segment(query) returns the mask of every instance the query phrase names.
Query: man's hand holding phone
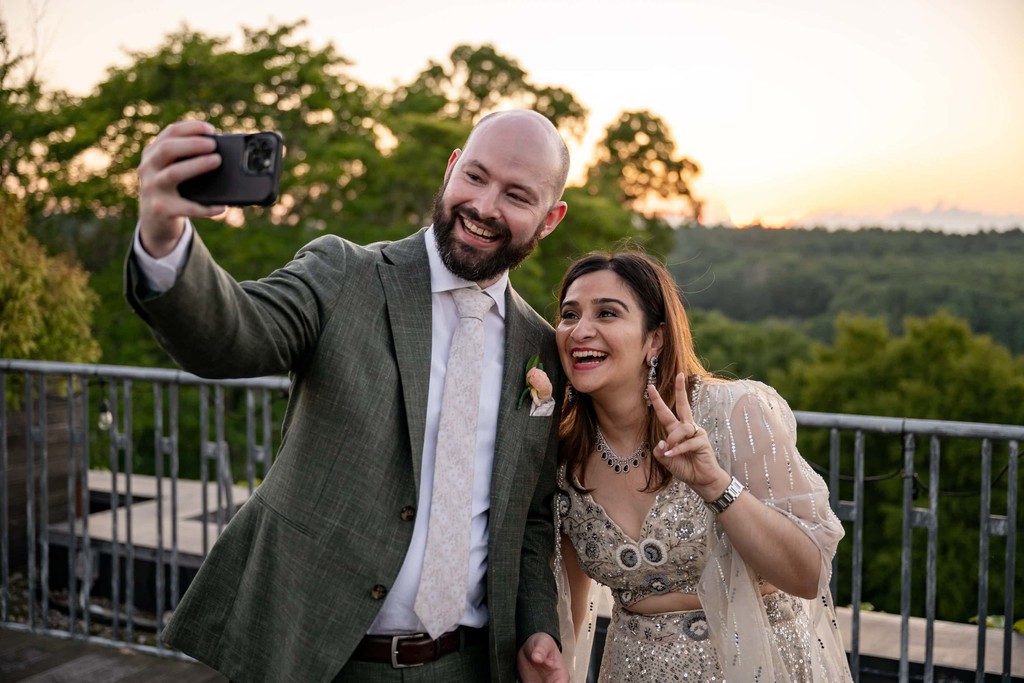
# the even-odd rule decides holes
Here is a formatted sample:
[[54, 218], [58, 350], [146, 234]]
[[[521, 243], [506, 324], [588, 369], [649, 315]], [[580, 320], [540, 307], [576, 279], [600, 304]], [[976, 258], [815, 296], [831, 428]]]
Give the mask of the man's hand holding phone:
[[212, 217], [223, 213], [228, 205], [271, 205], [277, 200], [283, 146], [279, 134], [267, 132], [252, 134], [216, 135], [213, 125], [202, 121], [183, 121], [169, 125], [144, 149], [139, 169], [140, 232], [143, 246], [150, 255], [159, 258], [171, 252], [184, 232], [184, 218]]
[[143, 151], [138, 171], [139, 187], [139, 222], [142, 245], [151, 256], [158, 258], [165, 256], [173, 250], [184, 232], [184, 218], [207, 218], [217, 216], [225, 211], [225, 205], [203, 205], [181, 197], [177, 186], [183, 181], [220, 167], [222, 160], [216, 152], [216, 143], [211, 135], [216, 131], [211, 124], [201, 121], [183, 121], [172, 124], [161, 131]]

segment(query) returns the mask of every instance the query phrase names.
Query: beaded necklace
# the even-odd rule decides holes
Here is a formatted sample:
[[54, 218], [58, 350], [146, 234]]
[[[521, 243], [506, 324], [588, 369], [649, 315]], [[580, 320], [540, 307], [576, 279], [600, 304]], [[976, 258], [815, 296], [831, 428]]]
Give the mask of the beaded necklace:
[[630, 457], [624, 457], [618, 456], [609, 446], [599, 426], [596, 426], [596, 447], [602, 458], [606, 463], [616, 474], [628, 472], [631, 468], [639, 467], [641, 458], [646, 458], [648, 445], [646, 440], [642, 442], [632, 454]]

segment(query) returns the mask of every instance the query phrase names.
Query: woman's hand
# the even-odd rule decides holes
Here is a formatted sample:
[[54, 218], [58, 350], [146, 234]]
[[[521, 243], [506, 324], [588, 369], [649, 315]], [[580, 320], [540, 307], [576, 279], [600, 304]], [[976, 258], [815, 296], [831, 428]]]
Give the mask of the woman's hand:
[[680, 372], [675, 381], [675, 415], [665, 403], [654, 385], [648, 385], [648, 393], [656, 416], [666, 430], [666, 437], [653, 448], [654, 455], [676, 478], [690, 486], [705, 500], [713, 500], [719, 497], [731, 482], [731, 477], [719, 464], [705, 430], [696, 425], [690, 405], [686, 375]]

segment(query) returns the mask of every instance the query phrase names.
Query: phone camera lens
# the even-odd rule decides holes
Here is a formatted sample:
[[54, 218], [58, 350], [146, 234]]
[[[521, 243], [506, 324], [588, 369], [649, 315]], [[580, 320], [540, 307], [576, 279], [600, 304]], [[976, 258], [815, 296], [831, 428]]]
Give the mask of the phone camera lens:
[[248, 172], [255, 174], [265, 173], [271, 171], [273, 167], [273, 147], [270, 142], [264, 137], [257, 137], [249, 140], [246, 146], [246, 161], [245, 166]]

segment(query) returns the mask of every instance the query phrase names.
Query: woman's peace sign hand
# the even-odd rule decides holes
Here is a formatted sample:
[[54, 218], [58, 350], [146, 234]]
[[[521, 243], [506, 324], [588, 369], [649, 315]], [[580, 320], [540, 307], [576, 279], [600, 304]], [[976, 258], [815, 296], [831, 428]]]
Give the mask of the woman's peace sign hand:
[[718, 462], [705, 430], [699, 427], [695, 422], [690, 405], [686, 375], [680, 372], [675, 381], [675, 415], [665, 403], [654, 385], [648, 385], [648, 394], [656, 416], [666, 430], [666, 437], [653, 448], [654, 456], [678, 479], [687, 484], [706, 500], [716, 498], [731, 479]]

